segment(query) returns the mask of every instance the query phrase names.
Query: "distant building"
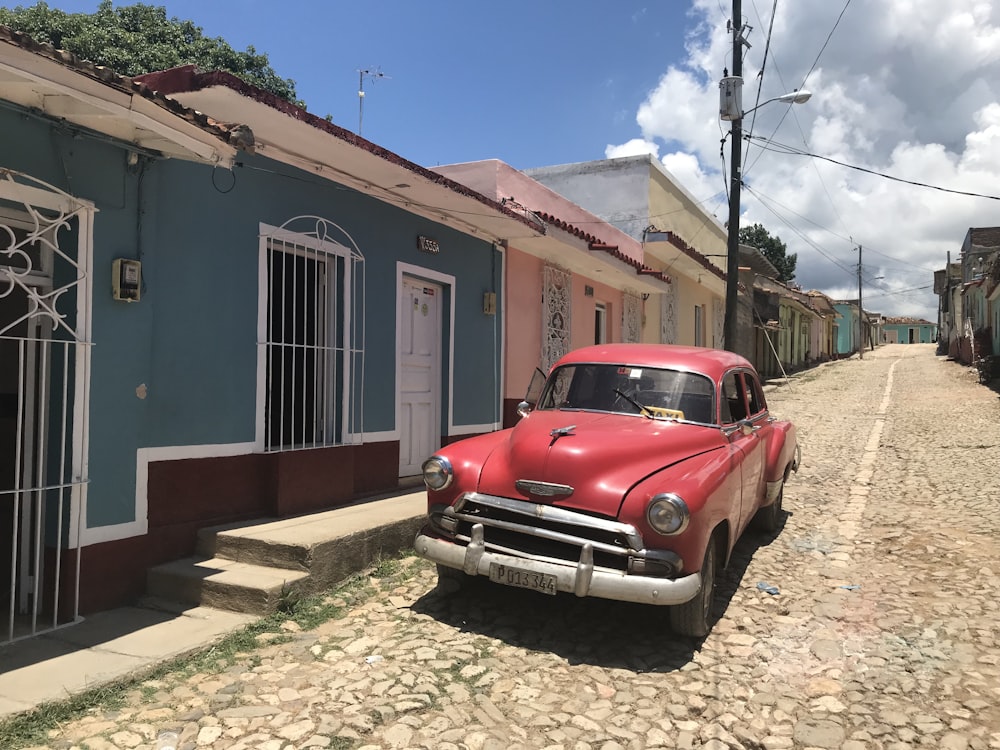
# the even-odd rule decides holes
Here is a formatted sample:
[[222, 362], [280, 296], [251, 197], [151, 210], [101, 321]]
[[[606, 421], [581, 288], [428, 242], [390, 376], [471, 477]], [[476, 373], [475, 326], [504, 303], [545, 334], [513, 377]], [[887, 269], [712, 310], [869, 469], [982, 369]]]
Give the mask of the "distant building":
[[913, 344], [918, 343], [932, 343], [936, 341], [937, 335], [937, 325], [923, 319], [904, 317], [886, 317], [882, 329], [882, 343], [891, 343]]
[[973, 364], [977, 359], [1000, 352], [1000, 227], [970, 227], [963, 241], [958, 262], [948, 264], [947, 268], [935, 271], [934, 290], [939, 297], [940, 351], [965, 364]]

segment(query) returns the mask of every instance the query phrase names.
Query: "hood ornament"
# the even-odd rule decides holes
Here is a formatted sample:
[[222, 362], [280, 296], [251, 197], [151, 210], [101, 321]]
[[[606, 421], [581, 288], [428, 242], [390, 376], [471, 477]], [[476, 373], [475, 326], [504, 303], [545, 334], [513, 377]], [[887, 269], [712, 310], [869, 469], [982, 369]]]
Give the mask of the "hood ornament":
[[572, 434], [572, 430], [576, 429], [576, 425], [571, 425], [563, 427], [556, 428], [550, 431], [550, 436], [557, 440], [560, 437]]

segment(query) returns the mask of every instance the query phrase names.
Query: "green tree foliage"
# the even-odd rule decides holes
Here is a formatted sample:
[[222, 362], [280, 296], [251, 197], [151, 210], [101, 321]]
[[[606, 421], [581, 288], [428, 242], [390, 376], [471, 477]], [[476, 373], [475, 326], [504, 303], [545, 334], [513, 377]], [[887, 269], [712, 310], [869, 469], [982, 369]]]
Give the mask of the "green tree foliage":
[[138, 3], [113, 9], [111, 0], [103, 0], [94, 14], [64, 12], [41, 2], [29, 7], [0, 8], [0, 23], [27, 34], [37, 41], [47, 43], [126, 76], [134, 76], [192, 63], [205, 71], [220, 70], [228, 71], [247, 82], [297, 104], [294, 80], [280, 78], [270, 65], [266, 54], [259, 54], [252, 45], [242, 52], [235, 51], [223, 38], [204, 37], [202, 29], [192, 22], [167, 17], [166, 8]]
[[777, 236], [772, 236], [761, 224], [755, 224], [749, 227], [741, 227], [739, 231], [739, 243], [758, 248], [767, 259], [772, 263], [779, 273], [778, 280], [787, 283], [794, 279], [796, 270], [797, 254], [788, 254], [785, 243]]

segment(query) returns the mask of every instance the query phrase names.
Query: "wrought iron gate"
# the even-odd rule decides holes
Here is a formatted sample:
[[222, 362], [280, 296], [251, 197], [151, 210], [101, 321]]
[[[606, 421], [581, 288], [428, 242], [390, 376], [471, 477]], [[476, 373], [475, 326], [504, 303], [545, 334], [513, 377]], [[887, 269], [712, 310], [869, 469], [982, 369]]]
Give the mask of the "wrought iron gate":
[[51, 186], [22, 173], [0, 168], [0, 616], [0, 644], [31, 636], [78, 620], [80, 526], [87, 479], [86, 456], [90, 359], [89, 323], [92, 207]]

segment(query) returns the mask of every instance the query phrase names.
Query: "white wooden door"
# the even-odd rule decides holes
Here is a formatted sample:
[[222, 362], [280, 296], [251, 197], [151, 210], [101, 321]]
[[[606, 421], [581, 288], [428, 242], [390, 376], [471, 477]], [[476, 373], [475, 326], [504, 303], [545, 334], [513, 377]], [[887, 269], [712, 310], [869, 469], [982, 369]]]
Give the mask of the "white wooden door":
[[440, 400], [442, 331], [441, 326], [441, 308], [442, 286], [404, 276], [400, 310], [400, 459], [399, 476], [419, 475], [421, 463], [440, 446]]

